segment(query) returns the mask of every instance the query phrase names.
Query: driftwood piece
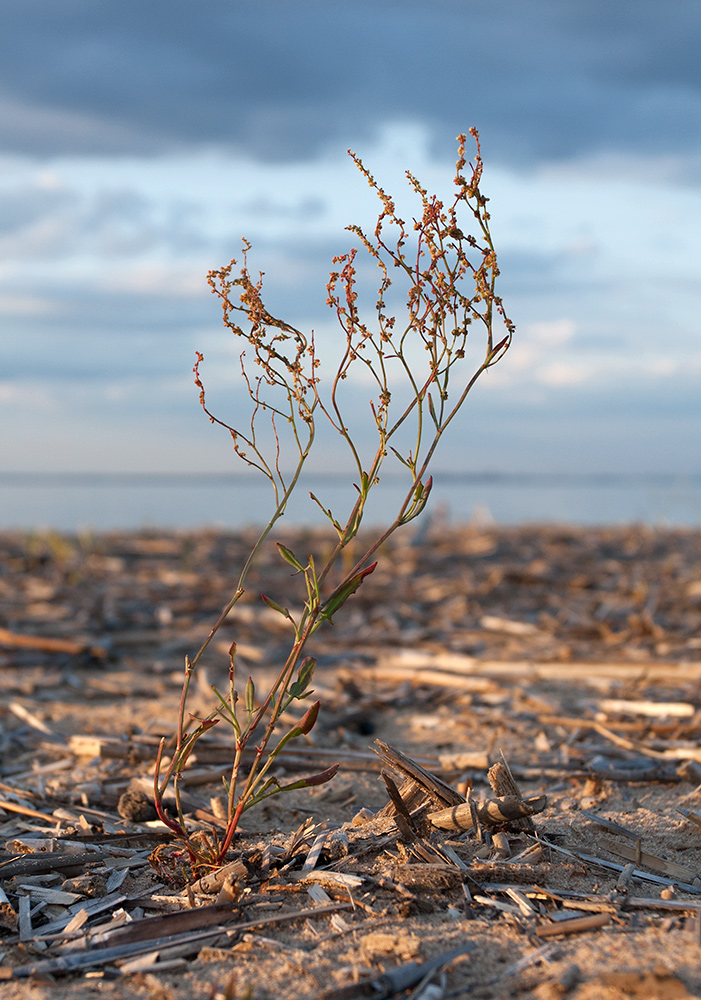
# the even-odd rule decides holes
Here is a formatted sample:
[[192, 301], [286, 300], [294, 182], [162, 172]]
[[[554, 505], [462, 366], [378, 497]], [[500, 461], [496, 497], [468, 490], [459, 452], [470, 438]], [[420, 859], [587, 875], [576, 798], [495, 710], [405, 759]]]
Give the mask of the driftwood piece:
[[[488, 771], [488, 781], [497, 798], [514, 799], [518, 802], [524, 800], [520, 789], [502, 753], [501, 760], [496, 762]], [[522, 813], [520, 817], [516, 816], [510, 821], [513, 828], [530, 831], [535, 829], [530, 816], [543, 810], [547, 804], [546, 796], [542, 796], [542, 805], [537, 806], [532, 802], [533, 809]]]
[[[427, 799], [433, 804], [435, 809], [458, 805], [465, 801], [457, 790], [404, 754], [379, 740], [375, 740], [375, 747], [371, 749], [395, 770], [407, 779], [408, 789], [415, 788], [416, 792], [414, 798]], [[398, 791], [410, 812], [414, 806], [406, 798], [404, 786]], [[394, 806], [391, 802], [389, 806], [380, 811], [380, 815], [391, 815], [394, 811]]]
[[524, 800], [504, 756], [489, 769], [488, 779], [497, 796], [478, 805], [470, 800], [466, 801], [456, 790], [397, 750], [376, 739], [377, 754], [407, 779], [399, 790], [383, 770], [383, 776], [391, 800], [379, 815], [393, 815], [403, 834], [410, 839], [413, 834], [412, 811], [428, 799], [434, 807], [427, 817], [432, 824], [443, 829], [463, 831], [473, 829], [480, 823], [494, 829], [507, 826], [513, 829], [535, 830], [530, 817], [547, 807], [547, 797], [543, 795]]
[[57, 743], [64, 744], [64, 740], [50, 729], [37, 715], [29, 710], [21, 703], [17, 701], [12, 701], [7, 704], [7, 708], [17, 717], [34, 729], [41, 733], [52, 741]]
[[249, 874], [244, 862], [237, 860], [211, 872], [194, 882], [191, 887], [193, 892], [200, 892], [211, 895], [218, 893], [228, 878], [244, 878]]
[[620, 904], [623, 909], [649, 909], [667, 911], [688, 912], [699, 914], [701, 911], [701, 902], [692, 900], [683, 900], [673, 899], [669, 900], [653, 897], [629, 897], [621, 900]]
[[506, 761], [502, 754], [502, 759], [491, 766], [488, 772], [488, 779], [492, 789], [497, 796], [511, 796], [517, 798], [522, 798], [520, 790]]
[[[404, 841], [407, 842], [413, 840], [416, 834], [416, 827], [406, 803], [392, 777], [386, 770], [382, 768], [381, 773], [391, 804], [394, 808], [394, 820]], [[411, 787], [405, 788], [405, 793], [409, 799], [413, 791], [413, 782], [406, 782]]]
[[459, 805], [428, 813], [427, 817], [433, 825], [448, 830], [471, 830], [474, 826], [475, 813], [478, 821], [484, 826], [494, 828], [506, 826], [514, 826], [520, 821], [542, 811], [547, 806], [547, 797], [543, 795], [525, 799], [512, 795], [508, 795], [497, 798], [488, 799], [481, 803], [464, 802]]
[[583, 809], [579, 810], [580, 815], [604, 828], [634, 841], [639, 841], [639, 834], [621, 825], [596, 814]]
[[63, 916], [57, 918], [49, 923], [42, 926], [37, 932], [35, 936], [40, 939], [51, 936], [57, 932], [64, 931], [67, 926], [78, 912], [85, 911], [89, 918], [108, 911], [113, 911], [128, 900], [128, 896], [118, 892], [112, 892], [104, 896], [78, 902], [69, 907]]
[[166, 938], [216, 925], [224, 924], [240, 915], [239, 910], [230, 903], [216, 903], [208, 905], [164, 914], [130, 922], [124, 926], [98, 933], [90, 938], [90, 945], [97, 944], [111, 947], [158, 938]]
[[[141, 735], [133, 737], [127, 741], [106, 735], [74, 734], [69, 738], [68, 749], [78, 757], [121, 759], [134, 762], [155, 760], [159, 740]], [[285, 755], [286, 767], [297, 770], [313, 766], [321, 766], [339, 761], [343, 764], [344, 770], [377, 771], [381, 766], [375, 754], [346, 748], [300, 747]], [[198, 763], [213, 765], [205, 768], [194, 767], [188, 771], [188, 785], [220, 783], [222, 773], [231, 767], [232, 747], [229, 743], [202, 740], [198, 744], [195, 756]], [[425, 766], [441, 770], [443, 766], [438, 757], [419, 756], [416, 760]], [[253, 758], [256, 751], [252, 748], [244, 754], [244, 759]], [[447, 763], [444, 768], [451, 771], [460, 766]]]
[[688, 821], [692, 823], [698, 827], [701, 827], [701, 814], [696, 812], [687, 810], [681, 807], [677, 807], [677, 812], [684, 816]]
[[598, 708], [608, 714], [640, 715], [648, 717], [659, 717], [692, 718], [696, 710], [694, 705], [689, 702], [659, 702], [648, 700], [639, 700], [607, 698], [598, 701]]

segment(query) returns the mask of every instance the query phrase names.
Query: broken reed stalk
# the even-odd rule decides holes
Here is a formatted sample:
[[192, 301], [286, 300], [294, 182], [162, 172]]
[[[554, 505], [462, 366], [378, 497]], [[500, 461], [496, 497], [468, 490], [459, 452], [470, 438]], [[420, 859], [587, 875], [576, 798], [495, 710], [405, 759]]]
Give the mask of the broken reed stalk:
[[[262, 299], [262, 273], [254, 280], [248, 269], [249, 242], [243, 240], [243, 264], [235, 278], [236, 261], [209, 273], [209, 286], [221, 301], [224, 324], [246, 347], [259, 371], [253, 375], [244, 349], [240, 355], [241, 377], [250, 399], [252, 413], [244, 429], [231, 425], [210, 412], [199, 370], [204, 357], [198, 352], [194, 371], [201, 404], [210, 420], [229, 432], [236, 455], [271, 482], [274, 510], [244, 564], [232, 596], [194, 656], [187, 658], [173, 754], [167, 766], [159, 748], [154, 781], [156, 808], [161, 819], [184, 845], [194, 870], [222, 865], [244, 811], [282, 791], [319, 784], [332, 778], [338, 765], [308, 778], [281, 785], [271, 768], [292, 741], [311, 732], [321, 706], [317, 700], [293, 727], [279, 735], [282, 714], [294, 702], [309, 698], [316, 660], [304, 655], [308, 641], [344, 605], [376, 567], [374, 556], [385, 540], [424, 511], [432, 487], [428, 469], [442, 436], [459, 411], [478, 377], [504, 357], [515, 331], [496, 292], [498, 269], [485, 198], [479, 190], [483, 167], [477, 130], [470, 130], [477, 146], [474, 164], [467, 165], [464, 135], [460, 135], [453, 194], [447, 203], [427, 192], [410, 172], [406, 176], [421, 205], [421, 214], [409, 227], [397, 213], [394, 203], [354, 153], [349, 154], [382, 205], [373, 233], [348, 226], [380, 272], [373, 323], [360, 317], [356, 248], [333, 259], [326, 298], [342, 331], [340, 358], [327, 386], [323, 383], [314, 340], [269, 312]], [[236, 686], [236, 643], [231, 646], [228, 691], [213, 690], [218, 703], [204, 719], [186, 711], [191, 677], [211, 640], [241, 598], [249, 570], [287, 506], [314, 443], [317, 420], [323, 417], [343, 440], [357, 475], [356, 495], [348, 516], [340, 519], [313, 494], [309, 494], [336, 531], [337, 541], [323, 565], [317, 566], [312, 556], [300, 557], [278, 541], [278, 553], [303, 583], [303, 611], [295, 618], [284, 603], [262, 594], [262, 601], [289, 623], [291, 650], [270, 689], [260, 698], [250, 676], [241, 696]], [[233, 761], [228, 779], [226, 833], [189, 834], [179, 797], [183, 772], [199, 738], [223, 719], [234, 731]], [[340, 559], [359, 532], [368, 499], [390, 454], [407, 475], [407, 491], [392, 522], [374, 537], [357, 560]], [[348, 393], [346, 382], [358, 373], [375, 385], [367, 416], [377, 438], [373, 450], [366, 456], [346, 417], [350, 410], [357, 413], [357, 392]], [[391, 268], [405, 284], [403, 321], [390, 313], [387, 299], [397, 300]], [[162, 799], [169, 783], [175, 792], [176, 816], [167, 813]], [[465, 235], [459, 213], [472, 217], [478, 236]], [[483, 329], [481, 346], [467, 340], [474, 323]], [[242, 753], [256, 735], [253, 763]], [[503, 323], [503, 334], [495, 344], [494, 326]]]

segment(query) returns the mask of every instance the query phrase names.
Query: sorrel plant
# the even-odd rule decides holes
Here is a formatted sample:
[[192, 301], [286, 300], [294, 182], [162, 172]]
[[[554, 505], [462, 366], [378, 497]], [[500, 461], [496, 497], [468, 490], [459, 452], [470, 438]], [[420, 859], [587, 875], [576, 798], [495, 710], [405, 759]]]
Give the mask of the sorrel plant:
[[[423, 512], [433, 486], [428, 470], [439, 442], [480, 375], [504, 357], [515, 330], [495, 289], [499, 271], [489, 226], [487, 200], [479, 190], [483, 167], [477, 130], [470, 130], [476, 145], [474, 163], [467, 164], [465, 135], [460, 135], [453, 194], [447, 204], [427, 192], [410, 172], [406, 175], [422, 209], [410, 226], [399, 217], [393, 201], [354, 153], [348, 152], [380, 202], [379, 218], [371, 235], [354, 225], [348, 227], [380, 273], [373, 320], [363, 319], [358, 300], [358, 248], [334, 259], [326, 293], [342, 333], [340, 360], [327, 383], [313, 339], [269, 313], [262, 299], [262, 274], [253, 279], [248, 267], [249, 242], [243, 241], [242, 267], [235, 261], [207, 276], [213, 293], [221, 300], [224, 324], [242, 342], [241, 377], [251, 401], [251, 415], [244, 429], [233, 427], [210, 412], [200, 375], [201, 353], [193, 367], [201, 404], [211, 422], [226, 428], [239, 459], [261, 472], [273, 487], [274, 509], [242, 568], [234, 592], [195, 655], [187, 659], [171, 761], [164, 763], [162, 741], [155, 768], [155, 800], [159, 817], [185, 846], [193, 871], [222, 864], [245, 811], [265, 799], [286, 790], [321, 784], [334, 776], [338, 765], [313, 776], [281, 784], [272, 769], [289, 744], [312, 730], [321, 705], [317, 700], [290, 729], [282, 726], [282, 715], [292, 704], [309, 697], [316, 660], [305, 653], [310, 638], [338, 612], [378, 564], [372, 560], [384, 541]], [[247, 574], [289, 502], [312, 448], [318, 420], [327, 420], [347, 446], [357, 477], [351, 514], [340, 520], [311, 493], [335, 531], [335, 542], [323, 566], [277, 542], [279, 555], [305, 583], [304, 609], [295, 617], [283, 604], [263, 594], [261, 600], [289, 623], [291, 648], [271, 687], [260, 697], [250, 676], [241, 697], [236, 686], [236, 643], [231, 645], [228, 691], [215, 690], [216, 702], [207, 717], [197, 718], [186, 710], [191, 680], [205, 650], [243, 595]], [[181, 805], [180, 788], [186, 766], [201, 736], [222, 720], [233, 729], [232, 772], [223, 779], [228, 799], [224, 833], [189, 832]], [[391, 524], [375, 533], [353, 565], [344, 552], [359, 532], [370, 493], [378, 486], [385, 461], [399, 461], [407, 476], [407, 491]], [[342, 384], [358, 370], [374, 384], [368, 405], [377, 439], [366, 457], [348, 427]], [[401, 283], [401, 320], [391, 313], [387, 298], [396, 299], [397, 277]], [[171, 783], [175, 794], [175, 816], [166, 811], [163, 794]], [[465, 215], [477, 235], [465, 235]], [[252, 760], [243, 753], [255, 738]], [[474, 353], [474, 325], [481, 336]], [[473, 361], [467, 358], [469, 336]]]

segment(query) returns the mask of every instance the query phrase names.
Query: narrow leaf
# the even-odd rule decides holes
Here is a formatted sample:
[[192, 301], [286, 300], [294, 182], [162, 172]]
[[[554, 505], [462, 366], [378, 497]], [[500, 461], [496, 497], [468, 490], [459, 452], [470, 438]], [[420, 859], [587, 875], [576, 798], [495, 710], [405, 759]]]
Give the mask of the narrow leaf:
[[299, 729], [299, 735], [308, 735], [316, 723], [320, 707], [320, 703], [318, 700], [310, 707], [294, 729]]
[[428, 393], [428, 405], [430, 414], [433, 421], [437, 428], [439, 426], [439, 422], [436, 413], [432, 397], [430, 393]]
[[286, 562], [292, 566], [299, 572], [304, 572], [304, 567], [290, 550], [280, 542], [277, 542], [277, 546], [281, 556]]
[[310, 707], [300, 721], [282, 737], [276, 747], [269, 753], [268, 763], [278, 757], [288, 743], [302, 735], [306, 735], [310, 732], [314, 725], [318, 716], [320, 706], [320, 702], [317, 701]]
[[377, 565], [377, 561], [354, 576], [337, 590], [328, 600], [323, 607], [322, 611], [323, 617], [330, 621], [332, 616], [345, 602], [348, 598], [358, 590], [364, 579], [374, 571]]
[[507, 336], [489, 352], [486, 361], [487, 364], [491, 364], [497, 356], [508, 343], [509, 337]]
[[396, 457], [404, 466], [408, 468], [412, 468], [412, 466], [397, 450], [397, 449], [390, 445], [390, 449]]
[[416, 487], [411, 505], [403, 517], [401, 523], [405, 524], [420, 515], [425, 508], [431, 492], [433, 484], [433, 480], [431, 476], [425, 484], [418, 482]]
[[340, 763], [335, 763], [324, 771], [312, 776], [309, 776], [303, 779], [304, 784], [300, 787], [310, 787], [326, 783], [334, 777], [338, 770]]
[[239, 734], [239, 725], [235, 713], [229, 703], [213, 683], [211, 686], [220, 703], [219, 711], [222, 717], [231, 725], [232, 725], [237, 734]]
[[272, 779], [264, 785], [244, 807], [244, 811], [264, 799], [283, 792], [290, 791], [323, 784], [332, 779], [335, 775], [339, 767], [338, 762], [319, 774], [296, 780], [290, 783], [282, 785]]
[[245, 704], [246, 710], [249, 716], [253, 714], [254, 709], [255, 687], [252, 677], [249, 676], [245, 690]]
[[264, 594], [261, 594], [261, 598], [265, 604], [275, 611], [277, 612], [287, 619], [292, 621], [292, 618], [288, 609], [282, 606]]
[[343, 530], [339, 522], [334, 517], [330, 509], [324, 508], [320, 500], [311, 491], [308, 496], [316, 503], [325, 515], [331, 522], [338, 534], [342, 537]]
[[317, 662], [314, 657], [306, 657], [303, 661], [299, 668], [296, 680], [291, 684], [289, 689], [290, 699], [301, 698], [308, 687], [311, 681]]

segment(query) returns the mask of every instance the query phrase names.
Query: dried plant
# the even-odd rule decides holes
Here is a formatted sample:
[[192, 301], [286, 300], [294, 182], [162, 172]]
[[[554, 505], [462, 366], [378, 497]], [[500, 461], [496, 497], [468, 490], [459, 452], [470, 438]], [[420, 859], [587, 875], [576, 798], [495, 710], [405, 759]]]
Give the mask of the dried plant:
[[[240, 374], [251, 400], [251, 416], [245, 429], [235, 428], [210, 413], [200, 375], [201, 353], [193, 369], [202, 407], [211, 421], [227, 429], [240, 460], [261, 472], [272, 485], [275, 509], [242, 568], [234, 592], [196, 654], [186, 662], [174, 750], [166, 767], [161, 743], [155, 771], [155, 799], [159, 817], [185, 846], [194, 870], [222, 864], [236, 833], [242, 814], [260, 801], [286, 790], [321, 784], [334, 776], [338, 765], [313, 776], [281, 785], [272, 768], [289, 743], [312, 731], [321, 705], [315, 701], [295, 725], [285, 730], [280, 717], [293, 703], [309, 698], [316, 660], [304, 654], [310, 638], [335, 615], [375, 569], [374, 554], [393, 533], [422, 513], [432, 490], [428, 468], [441, 438], [479, 376], [503, 357], [511, 342], [514, 329], [495, 290], [499, 270], [490, 232], [487, 200], [480, 191], [482, 168], [478, 133], [470, 130], [477, 147], [474, 164], [467, 164], [464, 135], [460, 135], [452, 199], [446, 204], [426, 191], [411, 173], [406, 176], [421, 205], [421, 214], [409, 227], [397, 214], [394, 203], [355, 154], [348, 151], [382, 206], [372, 235], [355, 226], [348, 227], [380, 272], [373, 321], [362, 319], [359, 303], [357, 249], [335, 258], [327, 287], [328, 300], [343, 334], [340, 360], [327, 387], [313, 339], [270, 313], [262, 299], [262, 274], [254, 280], [247, 265], [251, 245], [244, 239], [242, 265], [236, 274], [237, 261], [208, 274], [209, 285], [222, 304], [224, 325], [243, 342]], [[357, 474], [355, 501], [348, 517], [340, 519], [311, 493], [336, 532], [336, 541], [324, 565], [317, 566], [312, 556], [302, 557], [278, 542], [279, 555], [305, 583], [306, 601], [296, 618], [283, 604], [263, 594], [262, 600], [290, 624], [290, 652], [270, 689], [261, 697], [249, 676], [241, 698], [236, 685], [236, 644], [231, 645], [228, 691], [215, 690], [216, 704], [204, 719], [187, 714], [189, 685], [202, 655], [243, 594], [249, 570], [285, 509], [311, 451], [318, 419], [327, 420], [345, 443]], [[231, 775], [224, 779], [228, 802], [225, 834], [190, 834], [180, 804], [180, 786], [186, 764], [200, 737], [222, 720], [234, 731]], [[399, 461], [407, 476], [407, 491], [392, 522], [374, 537], [353, 565], [341, 557], [359, 531], [370, 492], [378, 486], [385, 461]], [[358, 369], [375, 384], [368, 410], [377, 436], [372, 453], [366, 456], [349, 429], [344, 384]], [[474, 361], [468, 360], [468, 341], [475, 323], [481, 335]], [[162, 798], [171, 783], [175, 792], [176, 816], [169, 815]], [[464, 235], [461, 214], [471, 216], [477, 235]], [[253, 759], [243, 762], [244, 750], [255, 740]], [[401, 319], [387, 305], [390, 297], [402, 308]], [[504, 334], [496, 341], [493, 331], [498, 322]], [[397, 299], [397, 279], [401, 281], [402, 302]]]

